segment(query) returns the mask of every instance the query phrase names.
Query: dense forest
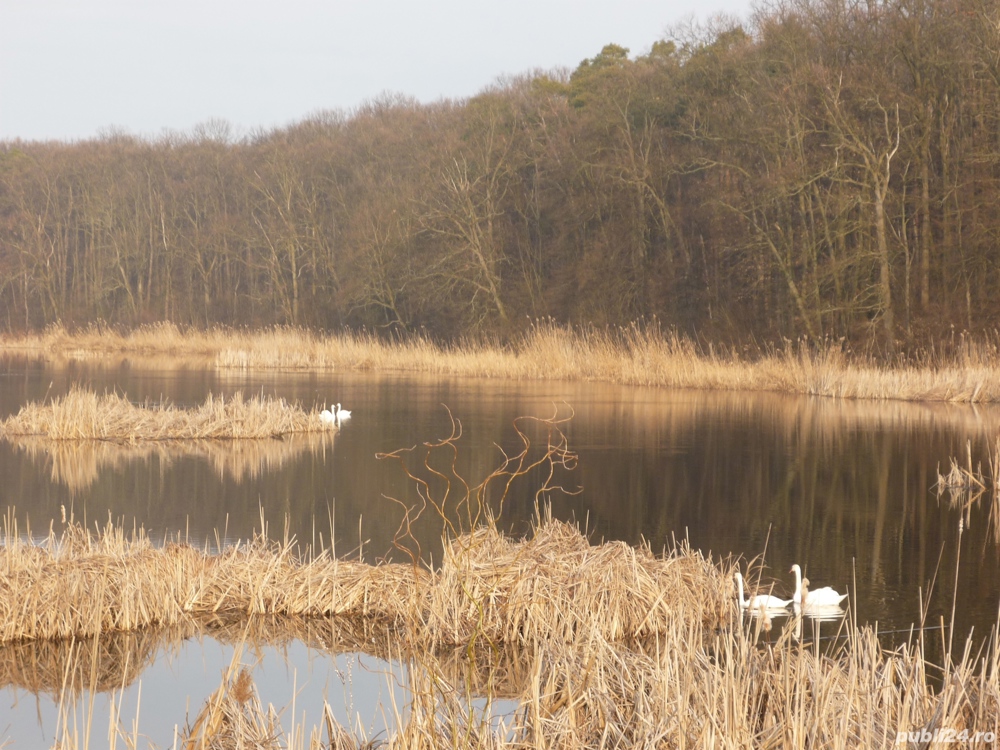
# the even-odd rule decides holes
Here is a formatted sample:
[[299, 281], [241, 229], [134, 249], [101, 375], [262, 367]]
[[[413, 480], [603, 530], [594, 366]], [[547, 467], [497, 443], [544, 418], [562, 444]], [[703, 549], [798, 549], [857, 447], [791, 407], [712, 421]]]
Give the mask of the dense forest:
[[933, 340], [956, 328], [979, 331], [999, 325], [1000, 261], [1000, 5], [992, 0], [791, 0], [760, 8], [749, 21], [719, 22], [670, 36], [639, 57], [612, 43], [570, 72], [537, 72], [499, 83], [467, 100], [421, 104], [401, 96], [383, 96], [349, 113], [323, 112], [285, 128], [236, 137], [223, 121], [152, 139], [111, 131], [86, 142], [0, 142], [0, 324], [13, 329], [102, 321], [129, 326], [166, 318], [181, 324], [348, 326], [393, 331], [422, 331], [441, 339], [485, 334], [503, 337], [542, 317], [572, 324], [615, 325], [649, 318], [711, 341], [844, 337], [888, 349]]

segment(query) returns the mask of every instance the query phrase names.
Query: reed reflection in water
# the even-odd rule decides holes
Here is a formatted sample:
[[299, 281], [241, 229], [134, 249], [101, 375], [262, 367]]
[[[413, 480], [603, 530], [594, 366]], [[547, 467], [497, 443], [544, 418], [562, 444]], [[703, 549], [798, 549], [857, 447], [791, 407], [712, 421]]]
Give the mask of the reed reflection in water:
[[[258, 374], [196, 370], [144, 371], [131, 367], [109, 369], [77, 364], [73, 370], [13, 369], [0, 382], [0, 412], [11, 413], [23, 402], [66, 392], [73, 383], [85, 382], [95, 389], [116, 388], [135, 400], [167, 398], [178, 404], [202, 402], [208, 393], [263, 392], [316, 409], [339, 400], [355, 417], [328, 445], [214, 446], [200, 456], [156, 451], [135, 460], [81, 457], [78, 466], [41, 452], [30, 453], [0, 442], [0, 501], [43, 530], [65, 505], [75, 505], [77, 517], [141, 523], [154, 534], [190, 533], [193, 542], [213, 540], [216, 530], [232, 539], [248, 538], [263, 522], [307, 540], [333, 537], [338, 554], [355, 554], [361, 541], [369, 560], [391, 552], [404, 507], [419, 500], [399, 468], [374, 456], [448, 435], [450, 410], [464, 429], [455, 468], [474, 485], [497, 466], [500, 452], [518, 447], [512, 421], [521, 414], [548, 416], [557, 408], [575, 412], [566, 430], [580, 467], [565, 480], [580, 496], [551, 496], [554, 516], [584, 523], [596, 539], [617, 539], [658, 549], [686, 536], [697, 549], [763, 562], [753, 570], [786, 599], [792, 592], [791, 563], [799, 563], [814, 584], [849, 592], [859, 623], [879, 621], [882, 630], [905, 629], [920, 619], [921, 588], [932, 624], [951, 612], [954, 593], [959, 637], [974, 625], [982, 633], [994, 623], [1000, 594], [1000, 555], [983, 507], [969, 510], [959, 544], [958, 524], [963, 512], [939, 501], [932, 490], [939, 471], [971, 441], [973, 457], [980, 461], [1000, 431], [1000, 408], [843, 400], [775, 395], [666, 390], [574, 382], [517, 382], [377, 376], [373, 374]], [[502, 528], [524, 534], [534, 513], [534, 488], [529, 480], [508, 497], [499, 520]], [[439, 554], [441, 526], [430, 519], [413, 528], [428, 558]], [[955, 592], [955, 562], [960, 558], [958, 588]], [[241, 449], [260, 455], [239, 457]]]
[[[274, 705], [282, 729], [323, 727], [324, 703], [328, 704], [336, 721], [359, 737], [378, 738], [397, 730], [396, 720], [408, 718], [411, 682], [428, 669], [438, 681], [469, 692], [468, 705], [498, 718], [512, 713], [527, 682], [526, 661], [505, 650], [484, 653], [470, 663], [467, 648], [435, 654], [406, 655], [387, 632], [338, 620], [308, 620], [256, 618], [247, 620], [193, 620], [181, 626], [130, 633], [110, 633], [94, 639], [26, 642], [0, 645], [0, 702], [11, 709], [3, 715], [0, 737], [12, 747], [48, 747], [68, 729], [78, 737], [79, 747], [104, 747], [108, 739], [108, 717], [119, 716], [122, 735], [129, 737], [136, 718], [142, 739], [139, 747], [173, 747], [175, 735], [183, 738], [235, 662], [247, 666], [263, 705]], [[477, 695], [492, 695], [489, 702]]]
[[332, 431], [288, 434], [277, 438], [257, 440], [185, 440], [118, 442], [98, 440], [53, 440], [32, 436], [17, 437], [11, 440], [12, 445], [37, 465], [49, 467], [52, 482], [66, 487], [74, 494], [92, 487], [103, 471], [124, 471], [134, 462], [155, 460], [165, 471], [182, 459], [193, 459], [206, 463], [220, 480], [238, 483], [281, 470], [307, 452], [320, 453], [332, 448], [337, 435]]

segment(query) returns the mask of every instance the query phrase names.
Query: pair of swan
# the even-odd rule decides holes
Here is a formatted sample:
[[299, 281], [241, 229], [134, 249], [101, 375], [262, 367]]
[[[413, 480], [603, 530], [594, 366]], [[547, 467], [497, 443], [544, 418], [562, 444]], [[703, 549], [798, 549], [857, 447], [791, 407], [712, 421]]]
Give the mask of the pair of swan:
[[351, 411], [342, 409], [340, 403], [337, 403], [333, 410], [325, 408], [320, 412], [320, 419], [324, 424], [339, 427], [345, 422], [351, 418]]
[[842, 601], [847, 598], [847, 594], [840, 594], [829, 586], [812, 591], [808, 587], [809, 579], [802, 579], [801, 570], [799, 564], [794, 564], [790, 570], [796, 576], [796, 587], [792, 599], [787, 600], [768, 594], [758, 594], [749, 599], [745, 598], [743, 579], [739, 571], [735, 572], [734, 576], [737, 582], [740, 607], [745, 610], [756, 611], [778, 611], [783, 610], [792, 605], [805, 611], [813, 611], [826, 609], [839, 608]]

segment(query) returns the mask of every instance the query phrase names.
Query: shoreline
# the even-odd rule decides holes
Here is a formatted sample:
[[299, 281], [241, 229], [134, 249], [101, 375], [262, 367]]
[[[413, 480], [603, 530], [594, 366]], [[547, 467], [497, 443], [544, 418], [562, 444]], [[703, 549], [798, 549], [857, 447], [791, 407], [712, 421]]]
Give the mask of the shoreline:
[[596, 381], [625, 385], [731, 391], [756, 391], [862, 400], [964, 403], [1000, 403], [1000, 355], [991, 344], [962, 343], [956, 355], [926, 357], [924, 364], [881, 365], [870, 358], [849, 356], [835, 343], [819, 349], [789, 344], [784, 352], [765, 353], [753, 359], [730, 353], [702, 352], [691, 340], [655, 327], [630, 326], [612, 330], [583, 330], [545, 324], [534, 327], [509, 344], [469, 341], [445, 346], [420, 337], [386, 342], [370, 333], [324, 333], [289, 327], [252, 331], [221, 328], [183, 331], [173, 324], [161, 323], [122, 333], [93, 327], [74, 333], [55, 327], [38, 334], [0, 337], [0, 354], [32, 356], [55, 362], [91, 361], [115, 357], [164, 360], [176, 366], [186, 361], [221, 370], [369, 371], [524, 380], [563, 380]]

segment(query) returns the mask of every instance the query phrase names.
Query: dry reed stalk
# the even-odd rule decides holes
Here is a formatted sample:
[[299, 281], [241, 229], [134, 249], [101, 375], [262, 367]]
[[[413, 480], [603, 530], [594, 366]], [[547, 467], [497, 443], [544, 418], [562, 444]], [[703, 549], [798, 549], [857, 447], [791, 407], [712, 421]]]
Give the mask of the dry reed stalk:
[[283, 750], [286, 746], [279, 741], [281, 733], [277, 715], [271, 706], [265, 711], [260, 702], [255, 685], [248, 671], [243, 668], [226, 674], [221, 686], [207, 701], [191, 727], [185, 733], [180, 747], [184, 750], [235, 750], [243, 748], [254, 748], [260, 750]]
[[368, 332], [325, 334], [294, 327], [278, 327], [257, 331], [224, 329], [184, 330], [165, 322], [123, 333], [95, 326], [72, 334], [56, 326], [40, 334], [0, 338], [0, 349], [5, 351], [89, 359], [125, 355], [144, 357], [166, 354], [176, 357], [212, 357], [219, 369], [370, 370], [521, 379], [557, 379], [596, 380], [632, 385], [781, 392], [853, 399], [965, 402], [995, 402], [1000, 400], [1000, 347], [994, 342], [963, 341], [952, 356], [928, 356], [918, 363], [886, 365], [861, 357], [848, 358], [836, 342], [817, 348], [789, 344], [787, 350], [749, 359], [734, 353], [703, 352], [685, 337], [650, 326], [633, 325], [608, 330], [572, 329], [548, 323], [538, 324], [506, 346], [487, 341], [465, 341], [445, 347], [422, 337], [387, 341]]
[[988, 450], [988, 471], [984, 472], [980, 464], [973, 468], [971, 441], [967, 441], [967, 452], [965, 465], [960, 464], [953, 456], [950, 460], [950, 470], [946, 475], [939, 472], [935, 488], [939, 497], [946, 495], [952, 507], [960, 509], [963, 513], [963, 522], [967, 526], [971, 523], [973, 506], [978, 504], [984, 497], [989, 496], [988, 523], [995, 542], [1000, 543], [1000, 437], [997, 437], [993, 450]]
[[240, 391], [228, 399], [210, 395], [201, 406], [191, 409], [181, 409], [167, 403], [136, 405], [116, 393], [102, 395], [75, 385], [65, 396], [46, 402], [32, 402], [22, 407], [18, 413], [0, 422], [0, 436], [9, 439], [24, 437], [39, 437], [51, 440], [111, 440], [127, 442], [175, 440], [235, 439], [258, 439], [326, 429], [319, 417], [281, 399], [259, 396], [246, 399]]
[[725, 616], [731, 585], [718, 583], [713, 565], [690, 550], [662, 558], [617, 542], [592, 547], [577, 530], [549, 519], [539, 524], [532, 539], [514, 543], [493, 530], [477, 531], [451, 543], [440, 570], [432, 571], [411, 565], [385, 563], [377, 565], [334, 559], [326, 551], [308, 556], [296, 552], [292, 541], [279, 544], [260, 537], [212, 556], [178, 543], [155, 548], [140, 530], [130, 535], [110, 524], [96, 533], [71, 524], [59, 536], [53, 532], [40, 546], [21, 539], [10, 525], [0, 557], [0, 641], [79, 637], [181, 623], [191, 617], [224, 614], [365, 618], [397, 624], [408, 642], [441, 645], [463, 645], [478, 638], [491, 643], [530, 643], [556, 638], [566, 640], [593, 626], [607, 639], [627, 639], [658, 633], [678, 618], [693, 620], [703, 627], [717, 623]]
[[[156, 550], [140, 543], [131, 548], [121, 533], [91, 534], [72, 526], [40, 550], [9, 536], [0, 580], [23, 584], [22, 575], [10, 575], [10, 559], [22, 559], [36, 582], [52, 572], [62, 581], [77, 561], [91, 568], [152, 567], [157, 577], [175, 576], [173, 583], [146, 590], [147, 607], [172, 590], [192, 612], [219, 618], [212, 627], [225, 639], [280, 637], [284, 619], [324, 648], [362, 648], [374, 632], [361, 625], [360, 637], [342, 634], [328, 621], [307, 623], [299, 618], [245, 620], [246, 611], [301, 611], [311, 616], [341, 612], [352, 628], [365, 621], [376, 627], [383, 658], [405, 658], [411, 702], [396, 714], [396, 732], [385, 740], [390, 747], [576, 748], [621, 747], [816, 747], [870, 748], [894, 746], [899, 732], [1000, 732], [1000, 661], [995, 633], [979, 657], [968, 650], [954, 661], [942, 686], [928, 677], [936, 668], [924, 661], [922, 639], [887, 652], [873, 630], [846, 623], [841, 645], [822, 650], [795, 642], [790, 626], [775, 645], [760, 646], [754, 629], [741, 626], [728, 571], [682, 549], [662, 559], [614, 544], [591, 546], [568, 526], [543, 519], [531, 539], [519, 543], [482, 530], [454, 542], [440, 570], [413, 577], [412, 566], [339, 564], [324, 555], [301, 561], [288, 545], [259, 542], [211, 557], [182, 546]], [[205, 744], [244, 730], [248, 739], [263, 727], [278, 737], [281, 729], [255, 708], [250, 678], [229, 676], [201, 713], [188, 737]], [[517, 692], [520, 709], [499, 727], [472, 700], [481, 690], [493, 698]], [[490, 639], [513, 639], [516, 666], [490, 657]], [[106, 606], [136, 612], [126, 587], [105, 583], [91, 588], [118, 591]], [[456, 650], [433, 647], [463, 637], [478, 646], [476, 659], [455, 659]], [[327, 720], [326, 730], [341, 746], [364, 747], [368, 742]], [[47, 588], [51, 608], [84, 607], [92, 598], [79, 593], [72, 602]], [[60, 570], [50, 572], [44, 558], [54, 549]], [[496, 688], [510, 671], [517, 675], [502, 692]], [[19, 587], [17, 597], [32, 600], [34, 593]], [[11, 620], [10, 607], [0, 612], [0, 623]], [[391, 611], [401, 619], [384, 628]], [[420, 603], [395, 603], [409, 595]]]

